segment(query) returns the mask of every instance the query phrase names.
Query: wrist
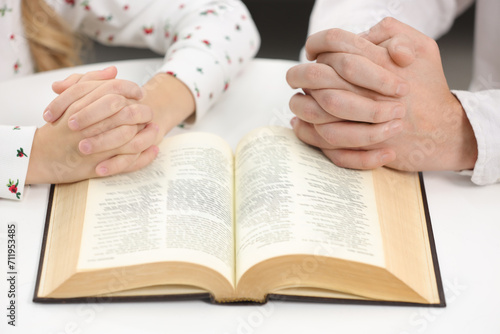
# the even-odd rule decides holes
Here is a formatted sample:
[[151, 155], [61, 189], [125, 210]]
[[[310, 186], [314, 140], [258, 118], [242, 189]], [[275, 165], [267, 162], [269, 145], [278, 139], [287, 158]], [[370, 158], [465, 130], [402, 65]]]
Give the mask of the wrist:
[[473, 130], [465, 111], [460, 102], [453, 94], [452, 96], [452, 106], [453, 110], [450, 114], [457, 115], [454, 122], [452, 118], [451, 128], [456, 130], [451, 134], [451, 138], [449, 152], [453, 154], [452, 163], [453, 164], [450, 169], [455, 170], [469, 170], [473, 169], [477, 160], [478, 150], [476, 138]]
[[171, 75], [161, 73], [157, 74], [143, 86], [144, 93], [144, 97], [141, 102], [152, 108], [153, 114], [153, 123], [155, 123], [160, 127], [158, 142], [173, 128], [195, 113], [195, 100], [190, 90], [183, 82]]
[[50, 183], [49, 169], [46, 163], [49, 159], [47, 150], [45, 149], [50, 146], [44, 141], [44, 135], [45, 129], [47, 125], [43, 127], [37, 129], [34, 136], [33, 141], [26, 179], [26, 184], [31, 184]]
[[78, 133], [74, 133], [70, 130], [61, 131], [59, 124], [61, 119], [54, 124], [48, 123], [42, 127], [37, 129], [34, 136], [33, 142], [26, 180], [26, 184], [59, 183], [64, 183], [77, 181], [89, 178], [95, 176], [94, 169], [97, 162], [91, 161], [87, 163], [79, 152], [77, 144], [81, 138]]

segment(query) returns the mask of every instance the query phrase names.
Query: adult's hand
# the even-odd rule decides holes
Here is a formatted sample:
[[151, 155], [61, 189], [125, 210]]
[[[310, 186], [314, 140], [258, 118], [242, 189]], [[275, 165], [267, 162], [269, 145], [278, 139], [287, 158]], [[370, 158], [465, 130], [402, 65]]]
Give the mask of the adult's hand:
[[452, 170], [473, 168], [477, 155], [477, 148], [473, 132], [461, 105], [449, 90], [443, 71], [437, 45], [433, 40], [412, 28], [394, 19], [386, 18], [365, 34], [358, 36], [338, 29], [322, 32], [310, 37], [306, 46], [308, 58], [317, 59], [317, 63], [301, 65], [290, 70], [287, 77], [291, 86], [305, 88], [306, 95], [296, 95], [290, 102], [291, 109], [299, 117], [292, 122], [298, 137], [308, 143], [320, 147], [333, 162], [340, 166], [359, 169], [369, 169], [384, 165], [403, 170], [418, 170], [441, 169]]

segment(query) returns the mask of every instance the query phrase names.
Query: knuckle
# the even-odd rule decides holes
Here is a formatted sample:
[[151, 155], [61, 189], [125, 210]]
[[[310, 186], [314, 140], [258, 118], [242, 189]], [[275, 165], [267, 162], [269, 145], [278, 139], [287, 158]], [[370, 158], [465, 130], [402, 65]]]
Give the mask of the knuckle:
[[120, 110], [125, 106], [127, 105], [127, 101], [126, 98], [120, 95], [114, 94], [109, 94], [111, 95], [107, 95], [109, 106], [110, 109], [115, 112]]
[[374, 123], [379, 123], [384, 121], [385, 115], [385, 110], [380, 103], [375, 102], [375, 103], [372, 108], [369, 108], [368, 111], [369, 122]]
[[122, 88], [122, 84], [121, 80], [113, 79], [112, 80], [108, 80], [102, 87], [106, 90], [117, 93], [120, 92], [121, 88]]
[[286, 73], [286, 80], [287, 84], [293, 88], [295, 88], [297, 87], [295, 82], [296, 72], [296, 67], [291, 67]]
[[318, 55], [316, 59], [316, 63], [327, 64], [331, 64], [334, 62], [335, 58], [338, 54], [330, 52], [325, 52], [327, 53], [322, 53]]
[[71, 86], [71, 93], [76, 96], [82, 96], [86, 94], [92, 86], [93, 85], [89, 82], [83, 81], [84, 82], [80, 81]]
[[373, 131], [368, 131], [367, 136], [367, 141], [366, 146], [368, 146], [374, 144], [378, 142], [378, 134]]
[[101, 127], [100, 123], [98, 124], [82, 130], [81, 131], [83, 137], [88, 138], [95, 136], [103, 132], [102, 125]]
[[301, 93], [298, 93], [296, 94], [290, 98], [289, 103], [289, 107], [291, 111], [295, 114], [297, 114], [297, 112], [296, 112], [299, 108], [299, 101], [300, 97], [297, 95]]
[[121, 138], [125, 140], [129, 140], [134, 137], [136, 133], [135, 128], [136, 127], [130, 126], [121, 126], [118, 128], [118, 132], [119, 138]]
[[126, 107], [125, 106], [126, 115], [128, 123], [135, 124], [139, 123], [141, 120], [141, 116], [140, 111], [137, 107], [137, 105], [130, 105]]
[[322, 72], [320, 68], [315, 64], [311, 64], [310, 66], [305, 67], [304, 75], [307, 82], [315, 82], [322, 77]]
[[397, 20], [391, 17], [386, 17], [382, 19], [379, 24], [380, 24], [380, 27], [386, 30], [392, 30], [397, 21]]
[[318, 131], [323, 138], [326, 142], [334, 147], [337, 147], [339, 142], [338, 136], [336, 135], [336, 131], [334, 130], [332, 126], [322, 126], [319, 131]]
[[369, 146], [378, 143], [383, 139], [383, 135], [381, 132], [381, 127], [376, 125], [371, 125], [366, 133], [367, 133], [367, 142], [365, 146]]
[[131, 146], [132, 152], [137, 153], [142, 152], [145, 144], [145, 140], [140, 137], [136, 137], [132, 142], [131, 140]]
[[415, 42], [415, 51], [420, 54], [432, 54], [439, 53], [439, 47], [437, 41], [425, 35], [423, 35], [421, 39], [420, 38], [416, 44]]
[[360, 158], [359, 161], [360, 165], [359, 168], [365, 170], [374, 168], [374, 167], [370, 158], [370, 156], [368, 152], [364, 152], [360, 154]]
[[129, 105], [124, 108], [125, 113], [124, 113], [126, 118], [125, 123], [133, 125], [134, 124], [142, 123], [142, 115], [141, 111], [138, 107], [137, 105]]
[[325, 39], [328, 44], [332, 44], [340, 40], [343, 33], [341, 29], [337, 28], [332, 28], [327, 31], [325, 35]]
[[387, 95], [395, 95], [399, 81], [399, 80], [394, 77], [393, 75], [386, 72], [381, 72], [379, 78], [379, 82], [380, 84], [379, 89], [382, 94]]
[[353, 55], [349, 54], [343, 54], [343, 55], [339, 57], [339, 65], [344, 77], [348, 79], [348, 80], [354, 78], [356, 74], [356, 71], [358, 67], [356, 62], [356, 58]]
[[290, 108], [294, 114], [298, 116], [301, 120], [310, 121], [314, 120], [316, 115], [314, 107], [312, 102], [305, 96], [294, 96], [290, 101]]
[[399, 33], [395, 35], [390, 42], [391, 43], [394, 45], [402, 46], [411, 47], [411, 41], [408, 35], [407, 35], [403, 33]]
[[335, 112], [339, 110], [344, 106], [344, 102], [345, 100], [338, 94], [336, 94], [332, 92], [325, 94], [324, 94], [321, 98], [324, 109], [330, 112], [335, 114]]
[[330, 160], [336, 165], [336, 166], [344, 168], [349, 167], [347, 161], [346, 156], [343, 152], [338, 150], [333, 150], [329, 155]]
[[307, 102], [302, 106], [301, 111], [301, 118], [306, 121], [315, 123], [314, 122], [317, 120], [318, 116], [317, 118], [316, 108], [309, 102]]
[[79, 123], [84, 122], [87, 120], [87, 117], [84, 112], [80, 112], [78, 111], [82, 110], [82, 106], [80, 102], [78, 101], [73, 103], [67, 108], [65, 113], [69, 114], [67, 115], [72, 115], [76, 114], [75, 116]]
[[90, 141], [91, 146], [95, 148], [98, 147], [98, 148], [102, 146], [102, 144], [106, 142], [106, 140], [103, 133], [99, 133], [90, 138], [86, 139]]

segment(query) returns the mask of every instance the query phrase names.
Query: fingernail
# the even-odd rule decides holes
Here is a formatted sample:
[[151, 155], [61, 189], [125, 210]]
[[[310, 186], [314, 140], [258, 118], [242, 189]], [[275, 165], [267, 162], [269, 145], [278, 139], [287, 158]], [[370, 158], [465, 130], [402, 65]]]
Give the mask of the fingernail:
[[97, 171], [97, 174], [100, 176], [104, 176], [108, 174], [108, 168], [104, 167], [99, 167]]
[[405, 108], [403, 106], [399, 105], [393, 109], [393, 115], [392, 119], [403, 118], [405, 114]]
[[295, 127], [295, 125], [297, 122], [297, 117], [293, 117], [290, 121], [291, 126], [294, 127]]
[[46, 122], [51, 122], [53, 118], [53, 116], [51, 112], [47, 109], [43, 114], [43, 117]]
[[70, 129], [74, 130], [78, 130], [79, 126], [78, 122], [75, 118], [72, 118], [68, 121], [68, 125]]
[[396, 95], [400, 96], [404, 96], [408, 94], [410, 90], [410, 88], [409, 84], [405, 83], [400, 83], [397, 88], [396, 93]]
[[81, 153], [87, 154], [91, 153], [91, 145], [89, 141], [84, 139], [85, 140], [80, 141], [79, 146], [79, 150], [80, 148]]

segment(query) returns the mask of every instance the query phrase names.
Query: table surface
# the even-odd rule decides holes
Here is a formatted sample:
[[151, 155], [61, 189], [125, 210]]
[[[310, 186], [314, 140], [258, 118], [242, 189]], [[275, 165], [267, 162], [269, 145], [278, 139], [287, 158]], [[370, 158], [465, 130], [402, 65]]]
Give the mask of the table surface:
[[[65, 304], [49, 305], [32, 303], [48, 195], [48, 185], [31, 186], [25, 190], [25, 198], [21, 201], [0, 200], [0, 333], [106, 333], [110, 332], [131, 333], [164, 333], [168, 332], [225, 333], [327, 332], [352, 333], [500, 333], [499, 301], [500, 293], [500, 184], [482, 187], [473, 185], [467, 177], [451, 172], [425, 172], [424, 176], [430, 212], [447, 304], [446, 308], [299, 303], [274, 301], [262, 306], [227, 306], [213, 305], [202, 301]], [[290, 114], [288, 102], [294, 91], [286, 85], [285, 76], [287, 69], [296, 63], [291, 61], [257, 59], [231, 84], [231, 89], [210, 113], [188, 131], [205, 131], [219, 134], [234, 147], [243, 134], [261, 125], [289, 125]], [[110, 64], [93, 64], [74, 69], [59, 70], [0, 83], [0, 100], [2, 104], [0, 124], [26, 125], [30, 124], [43, 125], [42, 110], [55, 96], [49, 85], [76, 71], [80, 73], [104, 67]], [[7, 324], [8, 289], [7, 282], [7, 226], [15, 222], [18, 251], [16, 261], [18, 273], [17, 280], [16, 328]], [[160, 59], [117, 62], [119, 77], [143, 84], [160, 64]], [[176, 129], [172, 133], [184, 132], [188, 130]]]

